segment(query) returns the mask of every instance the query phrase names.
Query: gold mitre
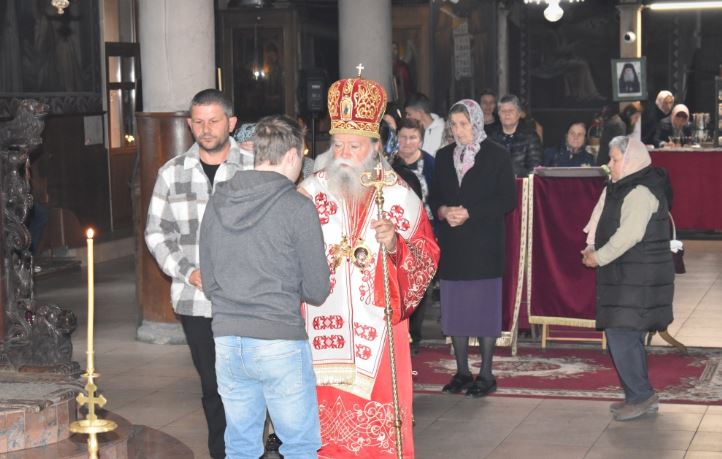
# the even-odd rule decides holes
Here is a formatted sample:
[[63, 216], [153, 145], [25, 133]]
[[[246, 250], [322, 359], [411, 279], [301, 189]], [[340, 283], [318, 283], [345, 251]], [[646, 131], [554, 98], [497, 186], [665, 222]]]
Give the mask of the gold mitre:
[[[379, 125], [385, 111], [387, 99], [386, 93], [382, 85], [375, 81], [362, 78], [359, 70], [359, 77], [344, 79], [334, 82], [329, 89], [327, 101], [331, 124], [330, 134], [351, 134], [380, 139]], [[359, 64], [360, 69], [364, 68]]]

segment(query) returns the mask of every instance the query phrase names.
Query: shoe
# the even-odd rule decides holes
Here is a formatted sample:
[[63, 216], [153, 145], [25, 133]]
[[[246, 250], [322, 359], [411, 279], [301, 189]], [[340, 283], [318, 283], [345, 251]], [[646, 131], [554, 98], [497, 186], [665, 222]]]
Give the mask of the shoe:
[[279, 448], [282, 442], [278, 436], [274, 433], [270, 433], [267, 438], [266, 442], [265, 447], [266, 452], [275, 452], [279, 451]]
[[466, 397], [479, 398], [489, 395], [494, 392], [496, 392], [497, 388], [496, 380], [494, 377], [490, 380], [483, 379], [482, 377], [477, 377], [473, 384], [469, 388], [466, 393]]
[[614, 402], [609, 405], [609, 408], [610, 412], [614, 413], [622, 408], [626, 405], [626, 402], [627, 401], [624, 400], [620, 401]]
[[469, 388], [473, 383], [473, 378], [471, 374], [465, 375], [456, 373], [453, 377], [450, 383], [443, 387], [442, 392], [456, 394], [460, 393], [465, 390]]
[[659, 410], [658, 397], [655, 393], [645, 401], [635, 404], [626, 404], [621, 408], [614, 412], [613, 418], [617, 421], [626, 421], [638, 418], [648, 413], [655, 413]]

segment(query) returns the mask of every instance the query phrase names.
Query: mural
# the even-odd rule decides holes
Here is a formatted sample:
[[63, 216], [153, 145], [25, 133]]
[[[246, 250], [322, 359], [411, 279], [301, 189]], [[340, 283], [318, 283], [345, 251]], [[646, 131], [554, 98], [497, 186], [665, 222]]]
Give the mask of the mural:
[[609, 73], [609, 63], [612, 58], [617, 57], [617, 39], [618, 21], [613, 5], [608, 2], [590, 1], [584, 3], [583, 8], [578, 5], [565, 5], [565, 14], [562, 20], [557, 23], [551, 23], [545, 20], [541, 14], [535, 14], [529, 7], [527, 19], [528, 28], [526, 44], [528, 50], [529, 94], [531, 98], [531, 105], [536, 108], [590, 108], [599, 107], [606, 100], [610, 100], [612, 95], [612, 84]]
[[45, 0], [0, 0], [0, 97], [4, 101], [12, 95], [32, 95], [50, 105], [51, 113], [100, 110], [100, 82], [98, 6], [95, 0], [73, 0], [62, 16]]

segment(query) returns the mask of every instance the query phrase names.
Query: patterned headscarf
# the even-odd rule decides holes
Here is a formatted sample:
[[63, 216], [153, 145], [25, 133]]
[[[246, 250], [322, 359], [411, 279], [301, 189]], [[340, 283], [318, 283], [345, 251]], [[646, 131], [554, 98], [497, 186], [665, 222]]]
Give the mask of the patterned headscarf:
[[[454, 140], [456, 143], [454, 150], [453, 161], [459, 183], [461, 183], [464, 175], [473, 165], [475, 161], [475, 157], [480, 148], [480, 143], [484, 141], [487, 136], [484, 130], [484, 120], [483, 113], [479, 105], [476, 101], [469, 99], [463, 99], [452, 105], [452, 110], [456, 105], [461, 105], [465, 108], [472, 126], [472, 140], [470, 144], [466, 145], [462, 145], [454, 135]], [[447, 120], [447, 124], [450, 128], [451, 122], [451, 113]]]

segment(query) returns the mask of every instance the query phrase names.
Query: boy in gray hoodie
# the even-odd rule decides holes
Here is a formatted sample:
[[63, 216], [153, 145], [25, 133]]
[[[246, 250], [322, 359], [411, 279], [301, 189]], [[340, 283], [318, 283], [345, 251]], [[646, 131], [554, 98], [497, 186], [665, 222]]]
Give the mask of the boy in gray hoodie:
[[203, 289], [212, 302], [212, 326], [216, 347], [216, 370], [220, 395], [223, 399], [227, 424], [225, 436], [227, 458], [259, 458], [263, 453], [262, 436], [267, 408], [282, 444], [279, 451], [286, 458], [315, 458], [321, 445], [319, 420], [311, 352], [301, 313], [301, 303], [321, 305], [329, 294], [329, 270], [325, 255], [322, 233], [315, 205], [306, 197], [297, 192], [294, 183], [300, 173], [303, 157], [303, 131], [295, 121], [285, 116], [271, 116], [263, 119], [256, 125], [255, 148], [255, 170], [239, 172], [231, 180], [217, 185], [203, 218], [200, 237], [200, 261]]

